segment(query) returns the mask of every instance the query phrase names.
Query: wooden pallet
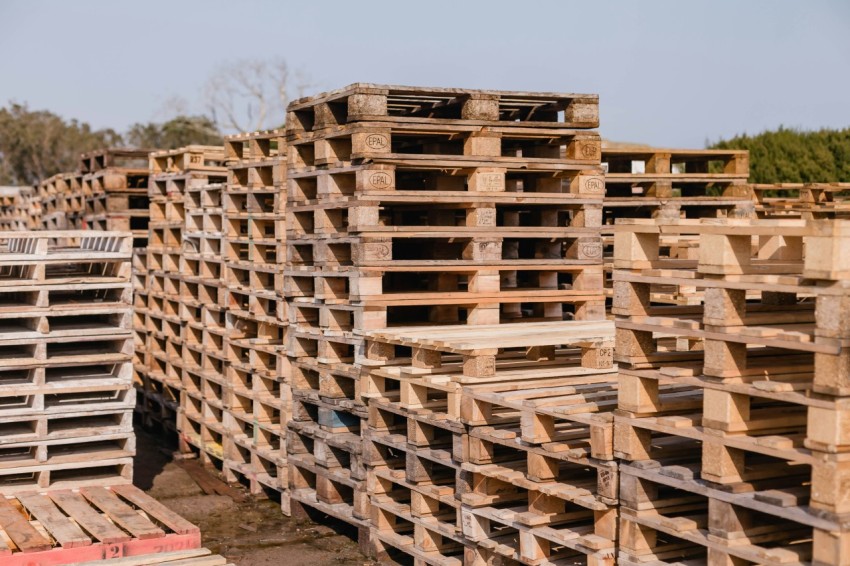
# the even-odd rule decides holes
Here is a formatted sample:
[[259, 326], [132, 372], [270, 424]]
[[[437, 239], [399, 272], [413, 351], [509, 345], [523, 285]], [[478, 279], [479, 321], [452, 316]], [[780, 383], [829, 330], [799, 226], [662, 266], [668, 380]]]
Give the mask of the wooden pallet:
[[35, 492], [21, 493], [14, 497], [0, 499], [0, 524], [5, 540], [0, 550], [3, 563], [11, 566], [20, 565], [75, 564], [95, 561], [99, 564], [112, 563], [112, 559], [125, 558], [120, 564], [135, 564], [158, 563], [141, 561], [143, 556], [201, 548], [199, 529], [131, 485], [115, 485], [104, 487], [81, 487], [78, 491], [62, 490], [43, 494]]
[[749, 172], [749, 154], [747, 150], [671, 149], [648, 147], [635, 147], [603, 146], [603, 163], [607, 163], [607, 173], [615, 175], [630, 175], [636, 178], [642, 175], [650, 177], [661, 174], [676, 175], [685, 183], [700, 177], [707, 177], [719, 180], [746, 178]]
[[220, 146], [207, 146], [191, 145], [179, 149], [150, 152], [149, 157], [149, 168], [152, 174], [194, 171], [220, 172], [224, 165], [224, 149]]
[[360, 121], [375, 121], [412, 124], [423, 123], [452, 125], [459, 122], [490, 126], [519, 123], [525, 127], [552, 127], [557, 126], [581, 128], [598, 128], [598, 96], [585, 94], [517, 92], [448, 88], [416, 87], [355, 83], [344, 88], [297, 100], [289, 105], [287, 121], [287, 134], [292, 135]]
[[577, 168], [598, 165], [601, 153], [601, 140], [596, 132], [555, 128], [523, 128], [517, 124], [492, 126], [483, 133], [480, 125], [466, 123], [433, 125], [375, 122], [369, 121], [297, 134], [289, 138], [288, 168], [299, 169], [322, 166], [337, 167], [350, 163], [379, 160], [384, 163], [440, 161], [462, 163], [481, 161], [485, 156], [493, 167], [516, 163], [520, 156], [531, 167], [555, 166], [561, 168]]
[[601, 198], [604, 194], [604, 177], [601, 171], [593, 167], [573, 168], [535, 166], [529, 168], [519, 162], [495, 167], [482, 162], [481, 166], [466, 168], [446, 168], [443, 164], [426, 161], [407, 163], [402, 160], [389, 163], [375, 158], [366, 163], [338, 167], [294, 169], [287, 170], [287, 201], [294, 205], [307, 205], [319, 201], [324, 202], [343, 201], [347, 199], [392, 197], [398, 201], [420, 202], [424, 194], [446, 204], [476, 202], [498, 204], [516, 202], [520, 190], [525, 203], [562, 204], [573, 198]]
[[808, 219], [846, 217], [850, 206], [847, 201], [847, 194], [850, 189], [850, 183], [779, 183], [777, 184], [756, 184], [752, 185], [754, 193], [756, 210], [759, 217], [768, 218], [791, 218], [800, 217]]
[[281, 129], [271, 130], [225, 136], [224, 140], [225, 158], [229, 163], [251, 162], [277, 158], [285, 156], [286, 151], [285, 136], [285, 131]]
[[719, 489], [696, 478], [692, 468], [685, 463], [667, 466], [645, 461], [642, 466], [622, 465], [620, 558], [628, 563], [674, 563], [687, 560], [746, 561], [756, 563], [803, 563], [840, 564], [844, 560], [840, 544], [847, 536], [846, 525], [821, 517], [804, 506], [794, 504], [794, 491], [773, 490], [769, 482], [754, 482], [749, 490], [739, 492]]
[[131, 169], [146, 169], [148, 164], [148, 157], [152, 150], [148, 149], [124, 148], [105, 148], [88, 152], [81, 154], [79, 164], [79, 171], [83, 173], [94, 173], [106, 169], [114, 168]]
[[450, 565], [463, 563], [464, 542], [461, 527], [460, 503], [455, 499], [452, 485], [415, 484], [407, 481], [403, 470], [379, 467], [369, 471], [370, 497], [372, 516], [371, 546], [376, 557], [380, 560], [394, 560], [394, 555], [409, 556], [426, 564]]

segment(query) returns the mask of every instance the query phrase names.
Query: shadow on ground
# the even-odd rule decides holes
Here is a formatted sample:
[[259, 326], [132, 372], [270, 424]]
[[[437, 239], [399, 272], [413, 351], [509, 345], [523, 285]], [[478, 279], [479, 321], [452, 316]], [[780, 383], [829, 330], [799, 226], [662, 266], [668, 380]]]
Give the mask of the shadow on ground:
[[214, 553], [221, 554], [239, 566], [268, 566], [285, 564], [334, 565], [370, 565], [374, 563], [359, 553], [356, 542], [343, 535], [344, 530], [310, 522], [295, 521], [282, 514], [279, 504], [267, 499], [246, 498], [244, 502], [238, 503], [228, 496], [206, 495], [188, 473], [174, 462], [168, 454], [173, 447], [166, 446], [161, 440], [137, 427], [137, 453], [134, 472], [136, 485], [168, 507], [199, 526], [201, 530], [203, 544]]

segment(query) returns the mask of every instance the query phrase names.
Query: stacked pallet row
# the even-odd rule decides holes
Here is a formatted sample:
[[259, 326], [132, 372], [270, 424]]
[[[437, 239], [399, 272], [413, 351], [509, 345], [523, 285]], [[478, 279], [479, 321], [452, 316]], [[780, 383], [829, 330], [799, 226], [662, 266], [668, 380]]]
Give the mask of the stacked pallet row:
[[284, 283], [289, 325], [287, 348], [292, 370], [293, 410], [287, 446], [293, 512], [318, 510], [357, 527], [365, 544], [370, 523], [361, 436], [365, 433], [368, 411], [361, 394], [360, 360], [364, 359], [364, 333], [389, 327], [413, 325], [485, 325], [524, 321], [600, 320], [604, 317], [600, 228], [604, 180], [600, 172], [600, 136], [589, 128], [598, 126], [598, 98], [584, 95], [494, 92], [358, 85], [291, 103], [288, 116], [287, 227]]
[[90, 152], [82, 155], [80, 161], [80, 171], [82, 175], [81, 191], [84, 202], [84, 220], [86, 229], [113, 231], [117, 230], [133, 232], [135, 249], [147, 246], [149, 209], [148, 184], [149, 171], [148, 166], [148, 150], [112, 148]]
[[192, 184], [186, 187], [184, 204], [185, 220], [182, 243], [180, 292], [182, 315], [184, 319], [182, 352], [183, 370], [181, 411], [178, 426], [183, 451], [197, 451], [202, 461], [222, 469], [225, 429], [224, 421], [226, 381], [225, 322], [225, 292], [223, 286], [222, 238], [223, 229], [222, 195], [224, 184], [217, 182], [209, 184]]
[[79, 172], [57, 174], [41, 182], [36, 188], [37, 196], [41, 204], [41, 230], [59, 230], [75, 228], [82, 228], [84, 201], [82, 190], [82, 176]]
[[[850, 559], [850, 535], [846, 520], [848, 510], [847, 411], [847, 322], [850, 226], [840, 221], [806, 222], [802, 220], [659, 222], [636, 220], [616, 226], [614, 312], [617, 316], [616, 360], [620, 365], [620, 391], [615, 426], [615, 453], [621, 460], [621, 518], [619, 564], [846, 564]], [[654, 286], [689, 285], [704, 293], [702, 306], [678, 307], [653, 302]], [[699, 238], [699, 258], [688, 261], [659, 259], [662, 235]]]
[[21, 191], [26, 187], [10, 186], [0, 186], [0, 231], [25, 231], [29, 229], [28, 216], [24, 211], [23, 201]]
[[754, 193], [756, 213], [759, 218], [798, 218], [811, 219], [840, 218], [850, 216], [850, 183], [780, 183], [778, 184], [756, 184], [752, 185]]
[[146, 258], [148, 293], [145, 317], [147, 331], [146, 362], [147, 375], [139, 376], [143, 384], [140, 412], [147, 426], [157, 426], [166, 432], [177, 433], [178, 414], [183, 404], [184, 362], [183, 343], [187, 333], [191, 332], [188, 322], [195, 316], [199, 305], [199, 298], [191, 294], [180, 295], [183, 288], [182, 256], [185, 222], [185, 201], [188, 188], [224, 182], [226, 178], [222, 148], [211, 146], [189, 146], [181, 149], [151, 153], [149, 158], [150, 168], [148, 191], [150, 202], [150, 214], [148, 244]]
[[0, 245], [0, 264], [4, 275], [0, 289], [2, 296], [0, 343], [2, 350], [0, 393], [3, 428], [0, 437], [0, 490], [5, 495], [26, 491], [129, 482], [132, 478], [132, 458], [135, 452], [132, 418], [134, 399], [132, 380], [131, 286], [130, 277], [131, 239], [128, 233], [43, 231], [3, 233]]
[[[606, 169], [606, 190], [604, 204], [603, 236], [605, 240], [606, 272], [606, 292], [610, 297], [612, 288], [610, 259], [613, 255], [614, 224], [618, 218], [702, 218], [723, 217], [746, 218], [754, 216], [753, 193], [748, 183], [749, 157], [746, 150], [686, 150], [637, 147], [622, 147], [603, 147], [602, 160]], [[672, 257], [687, 259], [693, 257], [695, 241], [682, 238], [665, 242], [664, 253]], [[692, 303], [699, 298], [686, 294], [670, 294], [668, 299], [672, 304]]]
[[[369, 497], [371, 552], [383, 562], [450, 565], [521, 564], [614, 564], [617, 523], [617, 465], [613, 457], [613, 410], [617, 404], [616, 371], [612, 364], [614, 327], [610, 322], [567, 321], [500, 325], [394, 328], [368, 334], [364, 395], [369, 398], [369, 418], [364, 440], [364, 457]], [[317, 451], [333, 465], [358, 470], [352, 462], [339, 460], [341, 436], [336, 430]]]
[[223, 439], [223, 465], [227, 478], [246, 483], [252, 493], [273, 492], [288, 514], [285, 429], [291, 407], [284, 343], [286, 323], [279, 318], [282, 307], [279, 291], [283, 237], [280, 212], [286, 164], [284, 132], [275, 130], [226, 137], [224, 145], [229, 176], [222, 192], [222, 239], [221, 246], [223, 302], [226, 308], [223, 341], [225, 362], [224, 379], [224, 423], [227, 433]]
[[[147, 302], [147, 246], [149, 208], [148, 189], [148, 151], [111, 148], [81, 154], [79, 169], [82, 176], [80, 188], [83, 205], [83, 224], [86, 229], [104, 231], [124, 231], [132, 233], [134, 247], [132, 265], [133, 291], [134, 295], [133, 328], [135, 343], [133, 364], [135, 385], [140, 391], [144, 390], [147, 355], [147, 328], [146, 324]], [[144, 397], [139, 396], [138, 411], [144, 407]]]
[[36, 188], [31, 186], [23, 186], [19, 188], [20, 199], [19, 216], [23, 219], [26, 230], [35, 230], [40, 228], [42, 224], [41, 217], [41, 201], [38, 195]]
[[60, 207], [64, 212], [66, 229], [73, 230], [81, 230], [85, 228], [84, 222], [85, 210], [85, 198], [83, 192], [83, 175], [78, 171], [63, 175], [63, 182], [60, 186], [59, 193], [64, 199], [64, 204]]

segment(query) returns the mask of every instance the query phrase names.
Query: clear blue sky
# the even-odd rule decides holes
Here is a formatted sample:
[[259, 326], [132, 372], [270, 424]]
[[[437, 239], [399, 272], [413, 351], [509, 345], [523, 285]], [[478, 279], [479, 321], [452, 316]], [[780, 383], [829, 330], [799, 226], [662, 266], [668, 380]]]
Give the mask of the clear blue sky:
[[220, 61], [283, 55], [292, 67], [305, 70], [322, 91], [361, 81], [411, 85], [600, 93], [603, 137], [664, 146], [702, 147], [706, 141], [785, 125], [809, 129], [850, 126], [850, 3], [846, 0], [652, 0], [636, 1], [432, 0], [428, 2], [380, 1], [161, 0], [141, 1], [95, 0], [0, 0], [0, 106], [11, 100], [121, 131], [134, 122], [156, 119], [169, 99], [179, 95], [200, 112], [201, 87]]

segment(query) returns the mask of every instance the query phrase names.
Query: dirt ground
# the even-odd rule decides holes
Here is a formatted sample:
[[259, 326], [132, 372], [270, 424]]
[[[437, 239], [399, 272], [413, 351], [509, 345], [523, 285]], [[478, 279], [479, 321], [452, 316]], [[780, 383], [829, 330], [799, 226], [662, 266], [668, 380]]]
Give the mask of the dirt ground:
[[[135, 459], [135, 484], [165, 505], [200, 527], [203, 545], [214, 553], [223, 555], [238, 566], [259, 566], [287, 564], [333, 565], [346, 566], [376, 564], [359, 553], [356, 542], [344, 534], [345, 526], [340, 524], [336, 529], [310, 522], [295, 521], [283, 515], [279, 503], [270, 500], [247, 497], [240, 504], [227, 496], [205, 494], [192, 477], [169, 456], [172, 447], [165, 446], [160, 439], [137, 428], [137, 455]], [[238, 490], [243, 493], [248, 492], [239, 485]]]

